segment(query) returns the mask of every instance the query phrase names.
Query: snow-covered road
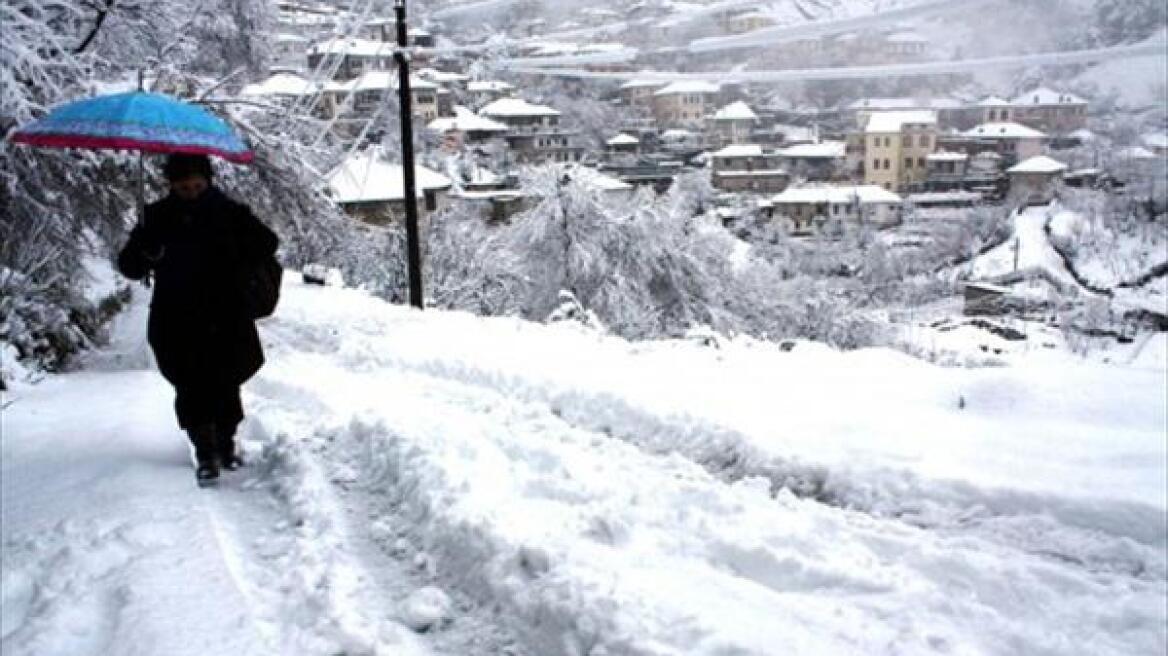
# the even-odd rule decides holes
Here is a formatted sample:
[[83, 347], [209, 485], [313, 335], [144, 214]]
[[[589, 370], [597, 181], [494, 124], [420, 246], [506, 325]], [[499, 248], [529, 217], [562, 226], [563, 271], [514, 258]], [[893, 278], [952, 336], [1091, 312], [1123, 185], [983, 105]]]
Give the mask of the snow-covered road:
[[[571, 325], [549, 326], [387, 306], [358, 292], [288, 283], [279, 313], [261, 326], [270, 363], [248, 389], [247, 445], [254, 464], [213, 493], [195, 490], [180, 436], [170, 423], [167, 389], [154, 374], [111, 366], [22, 389], [4, 417], [4, 654], [252, 653], [648, 654], [1160, 654], [1166, 643], [1165, 366], [1103, 366], [1040, 353], [1007, 369], [940, 369], [888, 351], [836, 352], [804, 342], [790, 350], [744, 340], [711, 347], [689, 342], [629, 343]], [[199, 649], [207, 625], [233, 649]]]

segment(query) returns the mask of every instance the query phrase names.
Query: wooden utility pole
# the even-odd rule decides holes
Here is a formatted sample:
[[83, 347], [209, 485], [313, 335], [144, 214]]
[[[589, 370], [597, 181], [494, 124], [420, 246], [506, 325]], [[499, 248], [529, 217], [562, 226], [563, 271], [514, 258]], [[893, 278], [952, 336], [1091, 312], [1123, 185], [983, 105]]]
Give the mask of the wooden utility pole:
[[402, 165], [404, 181], [404, 196], [407, 238], [407, 257], [410, 304], [419, 309], [424, 308], [415, 172], [412, 120], [412, 94], [411, 89], [405, 0], [395, 0], [395, 8], [398, 47], [394, 56], [399, 68], [399, 96], [401, 131]]

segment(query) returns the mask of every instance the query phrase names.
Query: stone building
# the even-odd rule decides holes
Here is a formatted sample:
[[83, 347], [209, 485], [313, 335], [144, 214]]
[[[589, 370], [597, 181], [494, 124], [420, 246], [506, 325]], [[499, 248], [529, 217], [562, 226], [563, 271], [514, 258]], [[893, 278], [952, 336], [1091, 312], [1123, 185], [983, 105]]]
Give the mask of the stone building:
[[702, 81], [685, 81], [673, 83], [653, 93], [653, 113], [659, 124], [664, 127], [686, 127], [699, 130], [703, 128], [706, 116], [712, 111], [719, 98], [720, 92], [719, 85]]

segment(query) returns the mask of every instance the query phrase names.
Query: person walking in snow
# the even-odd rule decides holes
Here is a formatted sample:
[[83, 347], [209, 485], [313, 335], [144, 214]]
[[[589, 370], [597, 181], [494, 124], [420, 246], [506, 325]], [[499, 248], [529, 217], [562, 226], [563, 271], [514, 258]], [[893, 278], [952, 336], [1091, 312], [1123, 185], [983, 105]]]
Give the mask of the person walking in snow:
[[176, 389], [175, 409], [179, 426], [187, 432], [197, 459], [196, 477], [200, 484], [209, 484], [219, 477], [220, 468], [231, 470], [242, 464], [236, 452], [235, 432], [244, 417], [239, 388], [260, 369], [265, 360], [254, 321], [245, 308], [243, 274], [247, 267], [273, 256], [278, 247], [278, 237], [256, 218], [248, 206], [231, 199], [214, 186], [211, 162], [205, 155], [169, 155], [163, 171], [171, 189], [168, 196], [146, 207], [143, 221], [133, 230], [117, 261], [123, 275], [137, 281], [153, 274], [154, 290], [148, 323], [148, 339], [162, 375]]

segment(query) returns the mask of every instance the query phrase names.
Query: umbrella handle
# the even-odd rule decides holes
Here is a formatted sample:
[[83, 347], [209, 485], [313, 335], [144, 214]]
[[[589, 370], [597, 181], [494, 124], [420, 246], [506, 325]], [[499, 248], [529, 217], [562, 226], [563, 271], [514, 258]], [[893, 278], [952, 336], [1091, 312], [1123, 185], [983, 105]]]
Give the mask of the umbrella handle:
[[144, 155], [142, 151], [139, 151], [138, 166], [137, 195], [138, 226], [144, 225], [145, 217], [144, 176], [145, 178], [144, 167]]

